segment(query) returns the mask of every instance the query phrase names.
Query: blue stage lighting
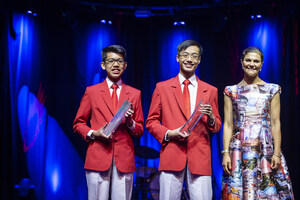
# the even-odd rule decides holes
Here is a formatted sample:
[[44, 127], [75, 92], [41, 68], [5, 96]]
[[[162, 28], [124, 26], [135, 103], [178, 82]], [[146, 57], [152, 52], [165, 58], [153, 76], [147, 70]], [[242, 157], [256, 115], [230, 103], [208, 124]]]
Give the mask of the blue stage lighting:
[[254, 20], [261, 19], [262, 17], [262, 15], [258, 14], [256, 15], [251, 15], [251, 19]]
[[37, 16], [37, 13], [33, 13], [33, 16]]
[[32, 14], [32, 12], [33, 11], [29, 10], [28, 9], [27, 14]]
[[110, 19], [108, 22], [109, 25], [112, 25], [112, 21]]
[[100, 23], [105, 24], [106, 24], [106, 20], [104, 19], [103, 18], [100, 22]]
[[174, 23], [173, 21], [173, 26], [185, 26], [186, 25], [185, 21], [175, 21]]
[[151, 10], [145, 9], [139, 9], [135, 11], [135, 16], [138, 17], [150, 17], [152, 15]]

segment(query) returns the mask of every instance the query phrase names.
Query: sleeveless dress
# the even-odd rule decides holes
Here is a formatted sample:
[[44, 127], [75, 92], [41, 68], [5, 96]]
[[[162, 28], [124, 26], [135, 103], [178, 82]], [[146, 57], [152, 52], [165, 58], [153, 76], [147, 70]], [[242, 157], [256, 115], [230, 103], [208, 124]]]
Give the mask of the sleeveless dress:
[[279, 85], [267, 83], [263, 85], [256, 85], [256, 84], [241, 86], [235, 85], [226, 87], [224, 93], [232, 100], [234, 123], [234, 132], [230, 142], [230, 155], [232, 164], [231, 175], [223, 173], [222, 188], [222, 199], [227, 200], [232, 199], [236, 200], [265, 199], [271, 200], [294, 199], [291, 181], [286, 162], [281, 152], [281, 164], [279, 168], [275, 170], [271, 169], [270, 165], [273, 152], [273, 139], [271, 131], [270, 111], [271, 107], [271, 101], [276, 93], [281, 93], [281, 89]]

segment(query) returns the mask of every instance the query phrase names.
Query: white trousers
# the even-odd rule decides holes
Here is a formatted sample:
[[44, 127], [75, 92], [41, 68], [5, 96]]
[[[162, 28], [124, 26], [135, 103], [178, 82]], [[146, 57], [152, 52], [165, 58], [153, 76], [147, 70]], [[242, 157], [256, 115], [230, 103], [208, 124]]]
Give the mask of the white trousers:
[[180, 200], [182, 191], [183, 185], [184, 180], [186, 180], [187, 187], [190, 200], [211, 200], [212, 198], [212, 185], [211, 176], [204, 176], [192, 174], [189, 170], [187, 166], [184, 170], [178, 172], [172, 171], [162, 171], [160, 175], [160, 200]]
[[109, 198], [110, 188], [111, 190], [111, 200], [131, 200], [133, 181], [133, 173], [123, 173], [118, 171], [113, 160], [113, 163], [109, 170], [101, 172], [97, 171], [86, 170], [86, 175], [88, 190], [88, 200], [108, 200]]

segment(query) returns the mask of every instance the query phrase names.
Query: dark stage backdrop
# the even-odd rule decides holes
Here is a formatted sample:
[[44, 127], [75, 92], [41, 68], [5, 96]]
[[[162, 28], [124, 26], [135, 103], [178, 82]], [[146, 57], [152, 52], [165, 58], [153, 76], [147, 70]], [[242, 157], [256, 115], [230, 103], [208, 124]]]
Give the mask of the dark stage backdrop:
[[[105, 74], [100, 67], [101, 58], [100, 53], [102, 48], [112, 44], [119, 44], [126, 47], [128, 67], [123, 76], [124, 82], [141, 90], [144, 116], [147, 117], [153, 91], [157, 82], [165, 80], [177, 75], [180, 67], [176, 61], [176, 46], [185, 39], [195, 39], [203, 45], [204, 51], [201, 62], [196, 72], [200, 79], [217, 87], [219, 91], [219, 110], [223, 119], [223, 90], [226, 86], [238, 83], [243, 77], [239, 57], [242, 50], [251, 45], [259, 46], [266, 56], [260, 78], [268, 82], [276, 83], [282, 86], [281, 102], [282, 148], [287, 160], [296, 198], [300, 196], [297, 190], [300, 186], [298, 153], [300, 144], [299, 127], [299, 48], [299, 16], [288, 17], [277, 11], [268, 13], [258, 20], [251, 20], [249, 15], [238, 11], [228, 15], [226, 20], [218, 21], [211, 14], [193, 16], [185, 20], [186, 26], [173, 26], [174, 19], [170, 17], [137, 18], [128, 16], [112, 16], [112, 25], [103, 24], [89, 19], [71, 20], [64, 16], [51, 13], [40, 13], [36, 16], [16, 12], [1, 14], [0, 72], [1, 80], [0, 116], [1, 132], [1, 199], [18, 199], [23, 185], [30, 190], [29, 196], [38, 199], [87, 199], [87, 190], [83, 166], [87, 144], [72, 131], [72, 123], [86, 87], [103, 81]], [[221, 165], [222, 131], [212, 135], [213, 176], [214, 198], [220, 199], [222, 169]], [[145, 128], [144, 136], [139, 140], [134, 140], [136, 146], [147, 146], [159, 151], [160, 145]], [[148, 170], [155, 170], [158, 166], [159, 159], [144, 159], [136, 156], [136, 166], [141, 167], [146, 166]], [[142, 198], [137, 193], [134, 189], [134, 198]], [[135, 188], [138, 187], [139, 174], [137, 174]]]

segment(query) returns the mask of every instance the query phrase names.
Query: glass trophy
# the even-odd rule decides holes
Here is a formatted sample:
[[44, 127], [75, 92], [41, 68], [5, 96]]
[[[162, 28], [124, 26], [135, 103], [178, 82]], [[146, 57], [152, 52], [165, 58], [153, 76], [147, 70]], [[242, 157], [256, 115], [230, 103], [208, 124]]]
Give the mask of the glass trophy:
[[108, 136], [115, 131], [121, 122], [125, 117], [125, 114], [131, 106], [132, 105], [129, 101], [125, 100], [120, 108], [114, 116], [107, 126], [103, 131], [103, 133], [107, 136]]
[[203, 115], [204, 114], [199, 111], [199, 110], [201, 106], [203, 100], [202, 98], [194, 110], [193, 114], [191, 116], [188, 120], [183, 126], [180, 130], [180, 132], [190, 134], [198, 122], [199, 122]]

